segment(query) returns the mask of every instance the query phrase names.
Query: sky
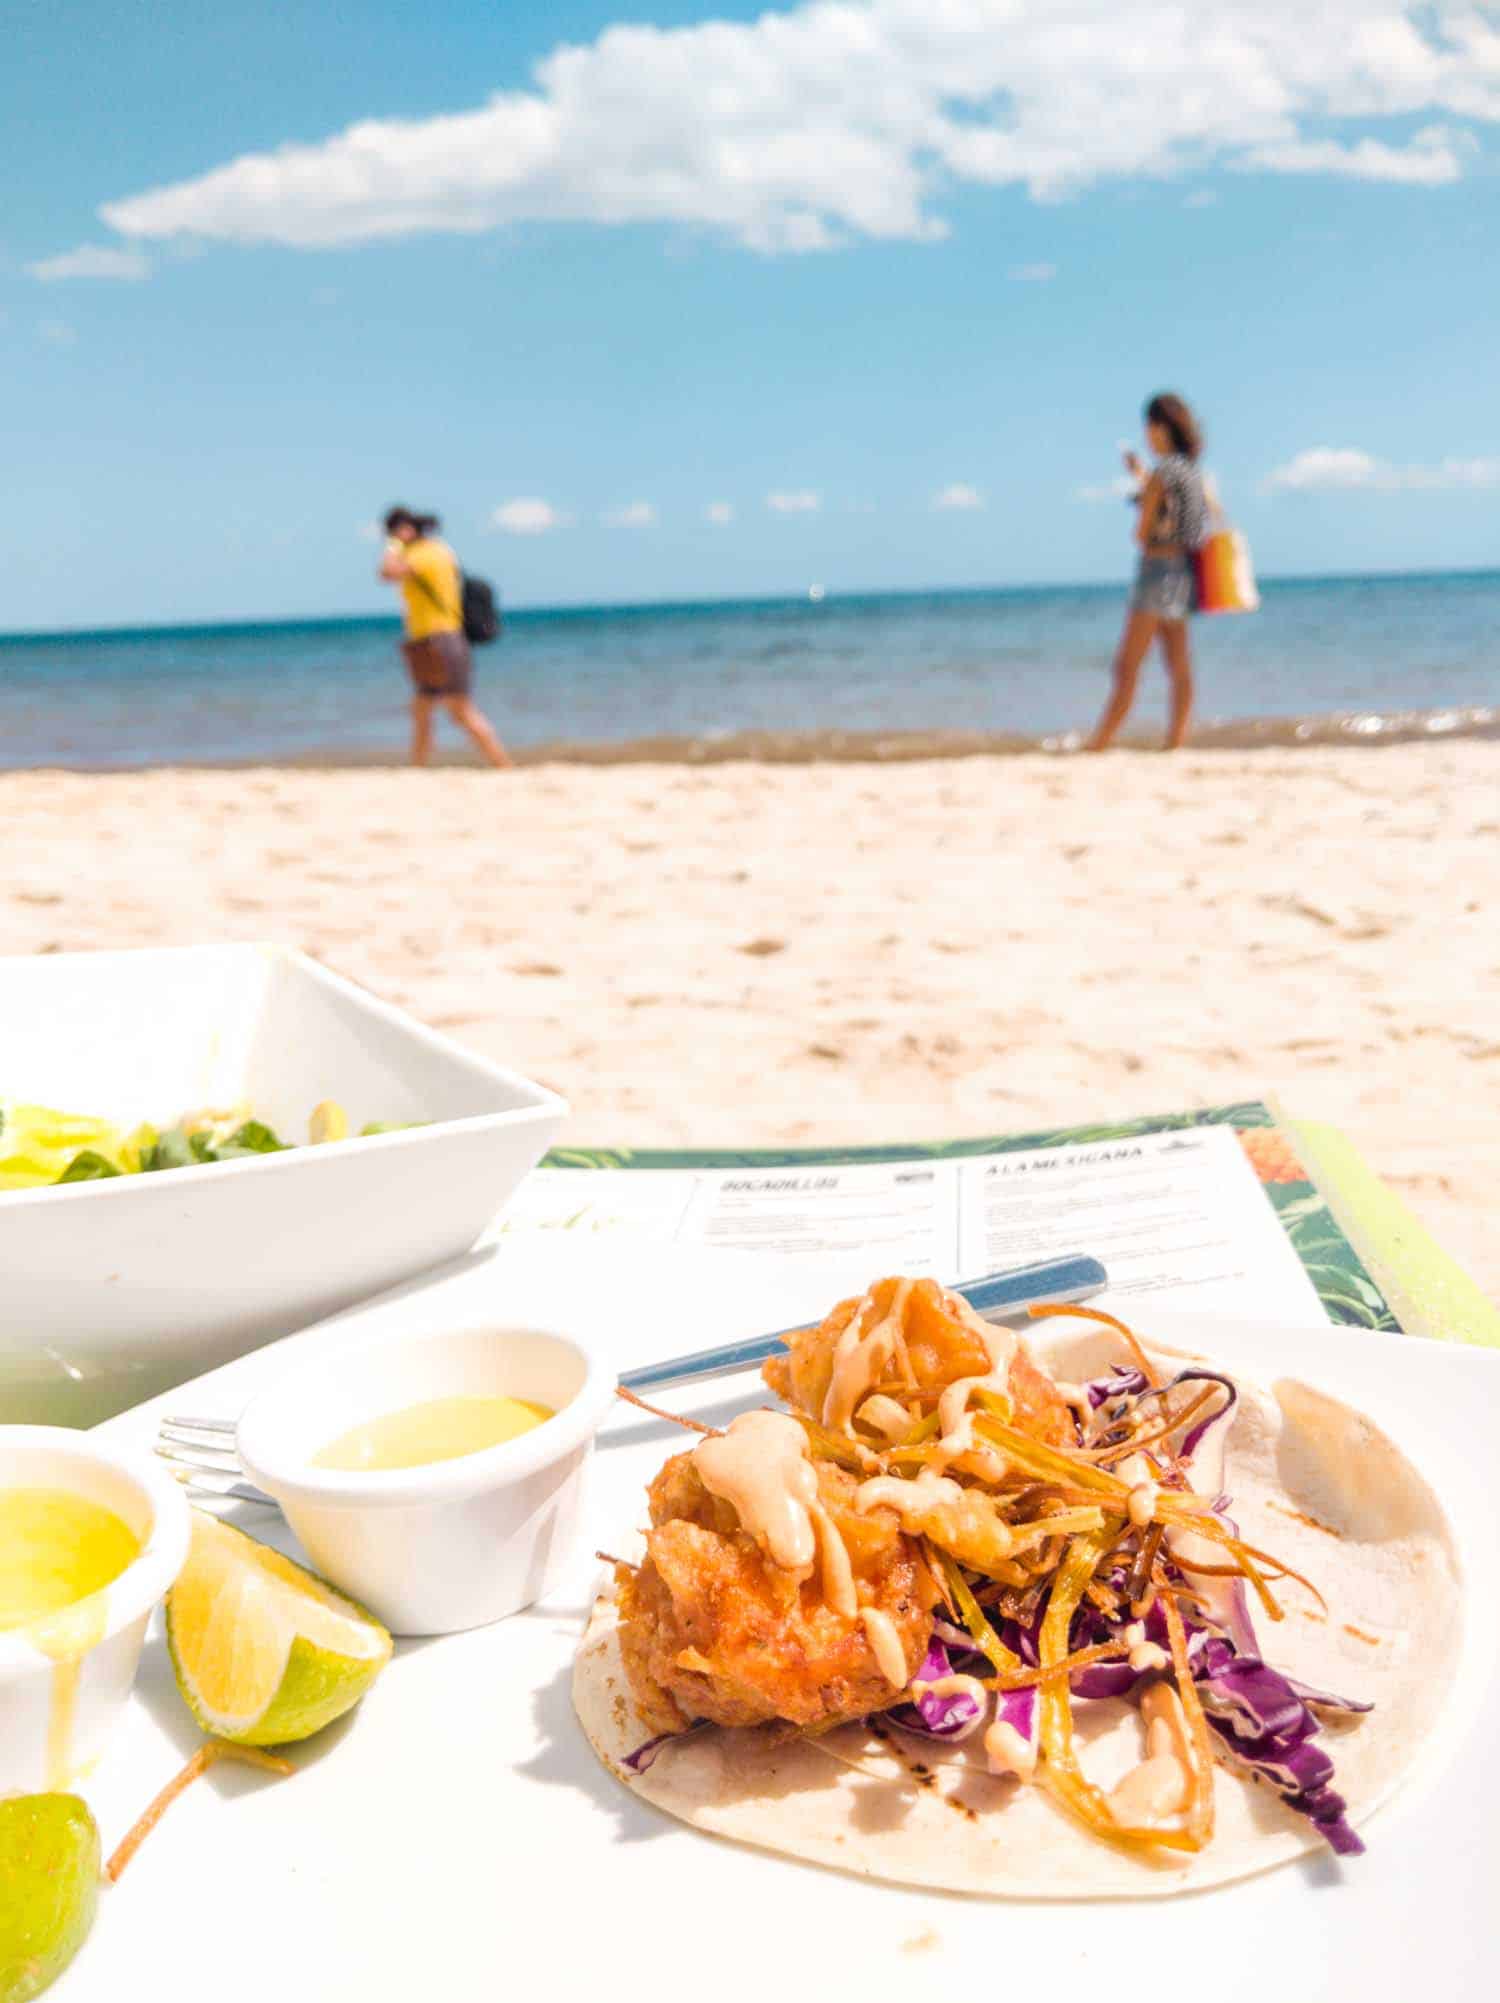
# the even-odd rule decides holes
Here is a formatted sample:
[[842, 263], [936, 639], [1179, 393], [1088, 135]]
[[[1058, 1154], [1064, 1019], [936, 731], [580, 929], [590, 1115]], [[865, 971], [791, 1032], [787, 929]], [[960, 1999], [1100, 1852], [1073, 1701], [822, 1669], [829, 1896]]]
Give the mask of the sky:
[[374, 521], [394, 501], [436, 511], [464, 561], [520, 605], [1122, 579], [1130, 561], [1117, 453], [1152, 390], [1177, 388], [1201, 411], [1217, 484], [1265, 574], [1490, 566], [1500, 560], [1500, 257], [1500, 6], [1240, 0], [1120, 7], [1112, 0], [810, 0], [773, 9], [685, 0], [336, 5], [12, 0], [0, 100], [7, 199], [0, 217], [0, 354], [6, 391], [0, 630], [379, 612]]

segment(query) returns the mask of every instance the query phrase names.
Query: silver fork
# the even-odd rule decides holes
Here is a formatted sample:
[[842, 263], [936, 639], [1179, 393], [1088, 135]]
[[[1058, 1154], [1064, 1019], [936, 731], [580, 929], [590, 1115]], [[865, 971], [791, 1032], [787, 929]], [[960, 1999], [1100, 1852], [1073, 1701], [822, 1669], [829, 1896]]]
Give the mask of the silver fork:
[[[1068, 1255], [958, 1283], [952, 1287], [985, 1319], [1000, 1321], [1022, 1317], [1032, 1305], [1073, 1303], [1091, 1297], [1107, 1285], [1107, 1272], [1098, 1260], [1082, 1255]], [[155, 1449], [185, 1486], [205, 1494], [277, 1507], [269, 1496], [245, 1479], [233, 1444], [237, 1422], [221, 1418], [176, 1416], [161, 1420]], [[765, 1336], [714, 1347], [621, 1373], [620, 1387], [637, 1393], [725, 1375], [753, 1367], [785, 1348], [787, 1339], [801, 1331], [803, 1324]]]

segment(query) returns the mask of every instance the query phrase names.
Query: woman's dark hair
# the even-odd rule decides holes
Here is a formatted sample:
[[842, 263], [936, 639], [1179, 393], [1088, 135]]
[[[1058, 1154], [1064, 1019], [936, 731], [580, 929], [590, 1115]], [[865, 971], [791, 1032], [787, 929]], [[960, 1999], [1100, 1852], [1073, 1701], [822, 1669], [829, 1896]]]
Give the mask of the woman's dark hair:
[[1158, 424], [1168, 432], [1178, 453], [1193, 461], [1201, 455], [1203, 441], [1201, 427], [1185, 400], [1173, 393], [1161, 393], [1152, 397], [1145, 407], [1145, 418], [1148, 423]]
[[393, 533], [399, 528], [408, 525], [415, 529], [420, 537], [435, 533], [440, 524], [438, 516], [418, 514], [402, 505], [390, 509], [384, 519], [384, 526], [388, 534]]

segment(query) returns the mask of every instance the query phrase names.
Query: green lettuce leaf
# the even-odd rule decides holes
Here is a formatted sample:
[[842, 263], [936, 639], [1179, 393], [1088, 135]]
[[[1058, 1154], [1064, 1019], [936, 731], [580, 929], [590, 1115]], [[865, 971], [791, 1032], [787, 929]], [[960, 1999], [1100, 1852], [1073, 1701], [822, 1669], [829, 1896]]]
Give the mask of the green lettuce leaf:
[[58, 1179], [60, 1184], [106, 1179], [118, 1177], [125, 1171], [96, 1150], [85, 1149], [78, 1152]]

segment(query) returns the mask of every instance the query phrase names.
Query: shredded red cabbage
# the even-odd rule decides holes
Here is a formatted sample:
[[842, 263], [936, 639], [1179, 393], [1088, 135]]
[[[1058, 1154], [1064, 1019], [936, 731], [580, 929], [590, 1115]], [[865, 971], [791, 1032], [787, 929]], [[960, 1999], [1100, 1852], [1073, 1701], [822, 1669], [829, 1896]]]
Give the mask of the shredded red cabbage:
[[1031, 1748], [1034, 1756], [1037, 1746], [1038, 1709], [1037, 1702], [1037, 1687], [1033, 1685], [1017, 1689], [997, 1692], [996, 1719], [1006, 1724]]
[[1332, 1788], [1333, 1762], [1316, 1740], [1318, 1720], [1287, 1678], [1255, 1656], [1238, 1654], [1229, 1640], [1211, 1635], [1195, 1667], [1195, 1678], [1209, 1723], [1234, 1761], [1271, 1786], [1295, 1812], [1307, 1815], [1337, 1855], [1363, 1855], [1365, 1845], [1346, 1819], [1346, 1803]]
[[[943, 1695], [925, 1690], [913, 1700], [893, 1706], [885, 1715], [904, 1731], [952, 1743], [966, 1738], [983, 1724], [988, 1706], [976, 1700], [971, 1693], [960, 1692]], [[955, 1673], [945, 1642], [934, 1636], [914, 1680], [921, 1682], [936, 1682]]]
[[623, 1758], [622, 1764], [633, 1774], [643, 1773], [654, 1763], [663, 1747], [670, 1742], [683, 1739], [707, 1729], [707, 1721], [700, 1720], [676, 1732], [665, 1732], [650, 1738]]
[[1288, 1677], [1286, 1681], [1289, 1687], [1303, 1703], [1315, 1710], [1323, 1710], [1352, 1715], [1364, 1715], [1375, 1709], [1371, 1702], [1352, 1700], [1308, 1686]]
[[[1223, 1386], [1229, 1394], [1226, 1402], [1202, 1418], [1185, 1434], [1177, 1450], [1179, 1459], [1189, 1460], [1214, 1430], [1224, 1425], [1229, 1419], [1239, 1400], [1238, 1388], [1230, 1378], [1218, 1372], [1202, 1368], [1190, 1368], [1179, 1373], [1165, 1389], [1169, 1391], [1185, 1384], [1196, 1382], [1212, 1382]], [[1217, 1491], [1222, 1474], [1222, 1462], [1215, 1480], [1208, 1486]]]
[[[1209, 1722], [1230, 1760], [1274, 1788], [1291, 1809], [1308, 1817], [1338, 1855], [1361, 1855], [1365, 1846], [1346, 1820], [1346, 1804], [1332, 1787], [1333, 1761], [1317, 1741], [1317, 1709], [1359, 1715], [1372, 1706], [1302, 1685], [1268, 1665], [1261, 1656], [1242, 1580], [1217, 1581], [1202, 1615], [1185, 1618], [1189, 1663]], [[1177, 1451], [1181, 1461], [1198, 1460], [1192, 1472], [1197, 1491], [1216, 1496], [1215, 1514], [1237, 1535], [1222, 1488], [1228, 1423], [1240, 1397], [1233, 1380], [1211, 1369], [1188, 1368], [1160, 1389], [1149, 1389], [1138, 1371], [1124, 1365], [1084, 1388], [1092, 1410], [1099, 1411], [1116, 1400], [1139, 1404], [1196, 1381], [1223, 1384], [1228, 1397], [1189, 1430]], [[1082, 1700], [1129, 1697], [1143, 1679], [1126, 1661], [1091, 1664], [1070, 1678], [1071, 1695]], [[1068, 1645], [1077, 1650], [1118, 1638], [1127, 1622], [1084, 1605], [1075, 1618]], [[1035, 1662], [1035, 1633], [1008, 1622], [1001, 1631], [1007, 1645], [1026, 1660]], [[1163, 1612], [1156, 1603], [1142, 1622], [1146, 1638], [1166, 1648], [1168, 1640]]]
[[[1267, 1664], [1259, 1653], [1249, 1615], [1242, 1602], [1235, 1610], [1234, 1632], [1225, 1632], [1189, 1614], [1185, 1619], [1188, 1659], [1209, 1722], [1231, 1761], [1271, 1785], [1293, 1811], [1308, 1816], [1338, 1855], [1361, 1855], [1364, 1845], [1345, 1820], [1345, 1802], [1332, 1788], [1333, 1762], [1314, 1738], [1320, 1728], [1313, 1707], [1355, 1714], [1371, 1710], [1371, 1705], [1301, 1686]], [[1091, 1664], [1070, 1678], [1071, 1695], [1082, 1700], [1130, 1697], [1144, 1678], [1125, 1661]], [[1081, 1607], [1069, 1637], [1074, 1650], [1118, 1638], [1126, 1621]], [[1147, 1639], [1165, 1648], [1168, 1640], [1164, 1615], [1158, 1601], [1141, 1622]]]
[[1117, 1365], [1104, 1377], [1089, 1381], [1082, 1388], [1092, 1410], [1097, 1410], [1114, 1399], [1139, 1397], [1149, 1390], [1147, 1379], [1141, 1371], [1133, 1366]]

